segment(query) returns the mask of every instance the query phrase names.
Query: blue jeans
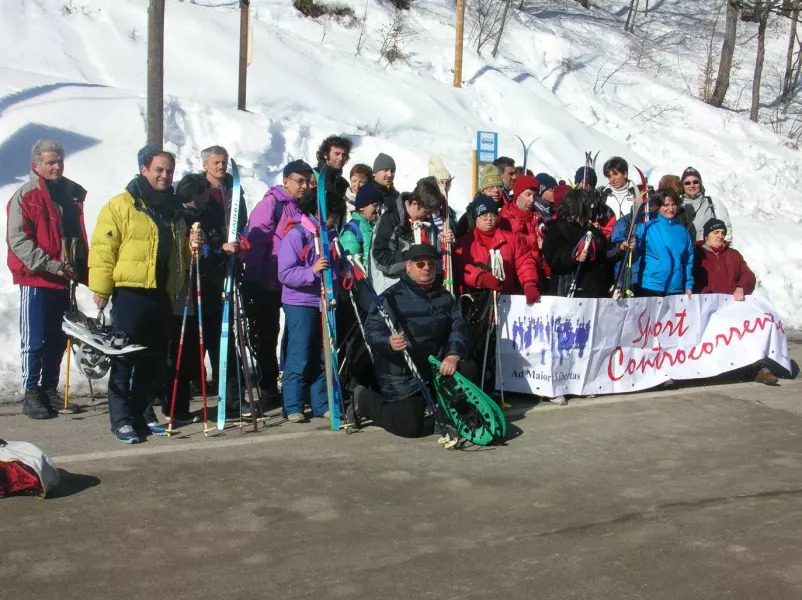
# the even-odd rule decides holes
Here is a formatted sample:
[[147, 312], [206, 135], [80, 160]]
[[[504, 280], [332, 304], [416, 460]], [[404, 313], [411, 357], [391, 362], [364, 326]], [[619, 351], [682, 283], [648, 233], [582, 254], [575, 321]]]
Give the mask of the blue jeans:
[[285, 322], [285, 330], [287, 334], [286, 358], [282, 385], [283, 407], [284, 415], [303, 412], [305, 401], [309, 397], [313, 415], [320, 417], [329, 409], [323, 358], [321, 319], [320, 309], [313, 307], [295, 306], [284, 304]]
[[160, 392], [168, 362], [171, 323], [173, 318], [171, 303], [166, 291], [153, 289], [115, 288], [112, 298], [112, 317], [115, 328], [128, 335], [129, 343], [147, 346], [147, 350], [134, 354], [112, 358], [108, 390], [108, 404], [111, 429], [113, 433], [125, 425], [131, 425], [136, 431], [146, 431], [147, 423], [157, 421], [152, 405], [155, 395]]
[[61, 329], [64, 313], [69, 309], [69, 292], [65, 289], [57, 289], [27, 286], [20, 286], [20, 331], [22, 382], [25, 390], [35, 390], [39, 385], [46, 389], [55, 389], [59, 381], [61, 361], [66, 348], [67, 338]]

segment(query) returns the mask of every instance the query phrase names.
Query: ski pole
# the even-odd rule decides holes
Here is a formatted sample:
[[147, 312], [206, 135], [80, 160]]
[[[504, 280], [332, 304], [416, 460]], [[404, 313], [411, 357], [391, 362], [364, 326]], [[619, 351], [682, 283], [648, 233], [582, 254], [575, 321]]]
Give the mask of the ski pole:
[[[191, 245], [196, 275], [196, 296], [199, 339], [200, 365], [202, 400], [204, 427], [203, 431], [205, 436], [208, 436], [209, 429], [208, 424], [207, 396], [206, 383], [205, 352], [203, 332], [203, 322], [201, 286], [201, 277], [199, 257], [199, 249], [198, 244], [193, 242]], [[192, 227], [193, 232], [200, 229], [200, 223], [196, 222]]]
[[[191, 286], [189, 281], [183, 311], [182, 324], [179, 339], [177, 357], [174, 369], [175, 369], [170, 410], [170, 418], [167, 431], [167, 437], [170, 437], [174, 430], [174, 412], [178, 388], [180, 369], [183, 351], [185, 331], [188, 315], [188, 310], [191, 294]], [[193, 265], [190, 263], [190, 274]], [[196, 259], [193, 255], [193, 261]]]
[[65, 417], [66, 419], [68, 405], [70, 386], [71, 353], [72, 345], [72, 338], [68, 336], [67, 345], [66, 370], [65, 384], [64, 401], [64, 405]]
[[494, 310], [493, 308], [496, 334], [495, 347], [496, 345], [496, 372], [498, 375], [500, 386], [500, 406], [502, 409], [511, 408], [511, 404], [505, 402], [504, 395], [503, 377], [498, 373], [498, 369], [500, 369], [501, 361], [500, 345], [499, 343], [500, 321], [498, 311], [498, 292], [494, 291], [493, 294]]

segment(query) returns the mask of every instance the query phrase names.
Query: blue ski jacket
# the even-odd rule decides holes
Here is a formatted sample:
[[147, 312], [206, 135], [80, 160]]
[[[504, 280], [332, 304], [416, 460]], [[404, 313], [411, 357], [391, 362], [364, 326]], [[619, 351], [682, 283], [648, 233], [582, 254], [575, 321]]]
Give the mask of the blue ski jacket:
[[668, 294], [680, 294], [693, 288], [694, 283], [693, 274], [694, 250], [690, 236], [686, 228], [674, 219], [669, 219], [658, 213], [656, 218], [638, 226], [636, 233], [636, 255], [640, 265], [639, 284], [641, 288]]

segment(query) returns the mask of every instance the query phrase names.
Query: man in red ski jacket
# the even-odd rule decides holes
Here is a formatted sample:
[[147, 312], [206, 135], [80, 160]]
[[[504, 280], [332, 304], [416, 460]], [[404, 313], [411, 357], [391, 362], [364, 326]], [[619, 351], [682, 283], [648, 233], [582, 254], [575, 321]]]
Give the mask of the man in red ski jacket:
[[534, 208], [540, 189], [540, 182], [534, 177], [527, 175], [522, 175], [516, 180], [513, 190], [513, 200], [502, 207], [499, 212], [499, 229], [513, 233], [517, 237], [523, 238], [530, 247], [538, 269], [540, 290], [545, 289], [549, 275], [547, 267], [540, 254], [545, 233], [546, 224]]
[[[61, 328], [63, 315], [69, 308], [69, 280], [86, 282], [88, 245], [83, 216], [83, 205], [86, 195], [84, 188], [63, 176], [65, 150], [59, 142], [52, 140], [38, 140], [32, 148], [30, 178], [12, 197], [7, 206], [8, 227], [7, 236], [7, 262], [15, 284], [20, 286], [20, 325], [22, 381], [25, 390], [23, 412], [31, 419], [45, 419], [55, 416], [63, 404], [57, 393], [61, 362], [66, 346], [66, 337]], [[74, 411], [76, 407], [66, 407]]]
[[498, 210], [494, 199], [489, 196], [481, 195], [473, 203], [475, 226], [473, 230], [459, 239], [455, 252], [457, 275], [465, 287], [477, 289], [488, 289], [505, 294], [525, 294], [530, 305], [536, 302], [541, 298], [538, 290], [537, 249], [533, 250], [526, 241], [510, 232], [498, 229]]

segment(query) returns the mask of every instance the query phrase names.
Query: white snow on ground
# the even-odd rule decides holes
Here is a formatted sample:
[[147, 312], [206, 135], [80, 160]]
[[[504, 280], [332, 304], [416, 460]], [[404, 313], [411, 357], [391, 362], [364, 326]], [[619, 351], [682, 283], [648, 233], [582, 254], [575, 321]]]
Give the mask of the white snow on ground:
[[[740, 111], [715, 110], [692, 97], [703, 58], [711, 2], [680, 0], [656, 2], [649, 18], [639, 16], [639, 34], [623, 34], [624, 0], [604, 0], [589, 13], [572, 0], [528, 0], [526, 13], [515, 12], [496, 59], [476, 54], [474, 42], [466, 41], [463, 89], [451, 88], [454, 32], [452, 0], [420, 0], [407, 19], [415, 34], [406, 45], [406, 61], [389, 66], [378, 61], [379, 29], [390, 21], [390, 11], [376, 0], [367, 0], [367, 44], [356, 57], [358, 30], [335, 24], [327, 34], [322, 24], [300, 16], [289, 0], [252, 0], [253, 62], [249, 70], [248, 113], [236, 111], [239, 8], [232, 0], [168, 1], [166, 18], [165, 147], [178, 155], [178, 175], [200, 168], [199, 150], [214, 143], [225, 145], [240, 165], [250, 207], [278, 180], [284, 163], [299, 157], [312, 163], [317, 145], [329, 133], [343, 133], [355, 140], [351, 163], [372, 161], [379, 150], [393, 155], [399, 167], [397, 187], [409, 190], [426, 172], [429, 155], [440, 155], [455, 177], [451, 203], [459, 210], [470, 200], [471, 154], [477, 129], [499, 131], [501, 154], [522, 158], [516, 133], [527, 141], [539, 137], [530, 156], [530, 168], [567, 178], [582, 164], [585, 149], [601, 150], [600, 161], [616, 153], [645, 170], [653, 168], [651, 182], [692, 165], [701, 171], [708, 193], [727, 203], [734, 222], [735, 240], [788, 326], [802, 327], [799, 274], [802, 266], [802, 207], [798, 201], [802, 171], [799, 154], [768, 128], [750, 122]], [[0, 36], [5, 45], [0, 60], [0, 196], [6, 201], [27, 175], [30, 147], [38, 137], [60, 138], [68, 150], [66, 173], [89, 189], [85, 216], [90, 233], [100, 208], [135, 175], [136, 152], [144, 143], [147, 0], [3, 0]], [[5, 342], [0, 362], [0, 394], [18, 390], [18, 293], [7, 270], [0, 268], [0, 338]], [[783, 53], [785, 30], [779, 21], [771, 27], [767, 64]], [[735, 72], [731, 95], [741, 108], [751, 65]], [[754, 46], [750, 26], [743, 24], [738, 53], [751, 63]], [[365, 0], [342, 0], [362, 16]], [[90, 295], [83, 289], [79, 301], [88, 309]], [[697, 23], [683, 16], [698, 7]]]

